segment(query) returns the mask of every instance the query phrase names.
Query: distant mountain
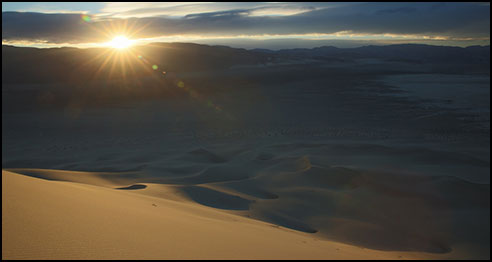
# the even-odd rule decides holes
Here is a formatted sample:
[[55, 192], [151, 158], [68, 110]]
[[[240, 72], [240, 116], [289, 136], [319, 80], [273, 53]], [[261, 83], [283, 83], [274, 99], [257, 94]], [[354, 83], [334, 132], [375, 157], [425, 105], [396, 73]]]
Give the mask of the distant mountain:
[[348, 60], [368, 58], [373, 58], [389, 60], [411, 61], [425, 63], [425, 62], [440, 63], [477, 63], [490, 64], [490, 46], [471, 46], [466, 48], [445, 46], [438, 46], [418, 44], [399, 44], [397, 45], [375, 46], [366, 46], [354, 48], [339, 48], [331, 46], [325, 46], [309, 49], [295, 48], [297, 49], [284, 49], [276, 51], [257, 49], [252, 50], [252, 51], [291, 57], [296, 58], [332, 59], [335, 58]]
[[183, 43], [157, 43], [144, 46], [134, 47], [132, 52], [126, 52], [118, 53], [107, 49], [99, 48], [80, 49], [74, 48], [60, 48], [40, 49], [2, 45], [2, 83], [36, 83], [59, 82], [75, 82], [91, 80], [119, 79], [123, 77], [142, 77], [152, 73], [152, 66], [156, 65], [159, 71], [177, 72], [211, 70], [225, 68], [238, 64], [254, 64], [267, 62], [267, 54], [255, 53], [242, 49], [238, 49], [222, 46], [212, 46]]
[[186, 72], [224, 69], [236, 65], [249, 65], [262, 64], [289, 59], [313, 59], [329, 61], [352, 61], [357, 59], [372, 58], [393, 61], [420, 63], [463, 64], [472, 64], [490, 66], [490, 46], [472, 46], [467, 48], [413, 44], [390, 45], [384, 46], [367, 46], [355, 48], [338, 48], [331, 46], [326, 46], [309, 49], [287, 49], [275, 51], [264, 49], [247, 50], [222, 46], [212, 46], [188, 43], [155, 43], [147, 45], [134, 47], [132, 52], [124, 52], [120, 54], [101, 48], [78, 49], [74, 48], [58, 48], [42, 49], [2, 45], [2, 84], [8, 84], [21, 83], [25, 84], [56, 83], [75, 83], [104, 80], [133, 79], [149, 76], [155, 73], [151, 66], [156, 65], [159, 72]]

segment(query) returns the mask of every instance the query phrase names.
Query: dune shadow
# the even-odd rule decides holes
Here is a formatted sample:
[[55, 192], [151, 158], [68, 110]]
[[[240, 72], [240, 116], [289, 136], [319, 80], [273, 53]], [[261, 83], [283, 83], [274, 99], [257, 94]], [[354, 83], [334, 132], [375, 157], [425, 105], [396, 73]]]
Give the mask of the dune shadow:
[[211, 189], [198, 186], [185, 186], [180, 189], [193, 200], [200, 204], [212, 207], [221, 209], [238, 210], [248, 210], [249, 206], [252, 201], [233, 195], [221, 192]]
[[168, 179], [164, 182], [171, 184], [186, 184], [190, 185], [199, 184], [219, 182], [236, 181], [245, 180], [249, 178], [250, 174], [247, 170], [242, 170], [237, 168], [224, 166], [212, 166], [206, 168], [198, 174], [190, 176], [171, 178]]
[[133, 185], [125, 187], [116, 188], [114, 189], [123, 190], [134, 190], [143, 189], [147, 187], [146, 185], [136, 184]]

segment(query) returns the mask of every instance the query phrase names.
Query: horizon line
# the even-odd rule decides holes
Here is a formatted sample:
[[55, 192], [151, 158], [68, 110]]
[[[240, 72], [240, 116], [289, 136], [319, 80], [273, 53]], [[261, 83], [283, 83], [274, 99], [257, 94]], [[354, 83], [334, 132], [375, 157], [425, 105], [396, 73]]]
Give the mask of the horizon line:
[[[380, 44], [371, 44], [363, 45], [355, 47], [338, 47], [331, 45], [322, 45], [309, 48], [310, 47], [297, 47], [276, 49], [276, 50], [270, 48], [256, 47], [250, 48], [234, 47], [229, 45], [217, 44], [198, 43], [192, 42], [151, 42], [149, 43], [135, 45], [129, 48], [133, 48], [158, 44], [192, 44], [204, 46], [208, 46], [215, 47], [219, 46], [226, 47], [234, 49], [253, 50], [258, 49], [274, 51], [286, 50], [299, 49], [312, 49], [324, 47], [331, 47], [339, 49], [354, 49], [363, 47], [378, 46], [386, 46], [417, 45], [424, 46], [447, 47], [463, 48], [476, 47], [490, 47], [490, 44], [486, 45], [474, 45], [464, 46], [442, 45], [419, 43], [412, 43]], [[67, 46], [68, 45], [60, 46], [50, 46], [46, 47], [36, 46], [30, 46], [11, 44], [10, 43], [6, 44], [2, 43], [2, 47], [4, 46], [20, 48], [48, 49], [59, 49], [63, 48], [84, 49], [109, 49], [112, 47], [92, 46], [87, 47]]]

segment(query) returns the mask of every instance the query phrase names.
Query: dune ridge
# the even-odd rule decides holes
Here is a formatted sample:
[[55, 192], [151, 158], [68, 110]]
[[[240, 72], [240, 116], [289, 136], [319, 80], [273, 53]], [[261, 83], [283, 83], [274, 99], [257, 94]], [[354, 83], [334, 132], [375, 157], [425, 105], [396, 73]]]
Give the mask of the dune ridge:
[[[454, 250], [464, 243], [472, 243], [473, 249], [484, 249], [479, 243], [488, 237], [476, 230], [469, 231], [461, 225], [487, 226], [487, 215], [476, 217], [472, 223], [471, 215], [486, 212], [490, 204], [490, 184], [471, 182], [454, 175], [429, 175], [405, 171], [401, 169], [387, 170], [375, 169], [370, 166], [330, 165], [325, 156], [330, 155], [332, 149], [339, 150], [341, 155], [351, 153], [363, 155], [363, 150], [375, 150], [375, 160], [379, 154], [420, 154], [420, 151], [366, 145], [341, 147], [336, 145], [291, 143], [272, 145], [257, 149], [230, 150], [202, 148], [185, 152], [171, 158], [176, 167], [170, 166], [163, 168], [164, 162], [158, 162], [161, 168], [124, 172], [88, 172], [42, 169], [30, 169], [14, 168], [5, 170], [41, 179], [90, 185], [185, 203], [199, 205], [226, 213], [268, 223], [312, 235], [317, 239], [328, 240], [375, 250], [397, 252], [422, 252], [445, 255], [456, 254]], [[455, 155], [443, 154], [442, 159], [455, 159]]]
[[[142, 194], [152, 188], [153, 184], [145, 184], [149, 187], [132, 190], [115, 190], [104, 183], [98, 186], [91, 184], [94, 180], [88, 177], [97, 175], [84, 173], [88, 183], [49, 180], [39, 178], [43, 175], [60, 178], [81, 175], [74, 171], [36, 170], [37, 177], [31, 177], [2, 169], [2, 211], [3, 215], [2, 246], [2, 259], [9, 259], [94, 259], [133, 259], [236, 259], [240, 258], [261, 259], [386, 259], [417, 258], [444, 258], [461, 254], [457, 250], [446, 254], [437, 254], [421, 252], [381, 251], [373, 250], [321, 239], [316, 234], [304, 233], [287, 228], [201, 205], [183, 198], [171, 200], [161, 196]], [[41, 237], [44, 241], [36, 241]]]

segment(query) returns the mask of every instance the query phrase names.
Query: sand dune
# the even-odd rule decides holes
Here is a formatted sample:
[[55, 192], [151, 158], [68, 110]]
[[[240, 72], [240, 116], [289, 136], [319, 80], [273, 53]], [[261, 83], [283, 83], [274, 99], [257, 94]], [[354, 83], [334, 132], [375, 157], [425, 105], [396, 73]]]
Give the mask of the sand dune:
[[[304, 233], [211, 208], [197, 204], [185, 198], [170, 200], [160, 196], [147, 195], [140, 193], [152, 189], [152, 184], [133, 190], [113, 190], [104, 182], [98, 186], [92, 185], [99, 174], [84, 173], [85, 179], [80, 179], [81, 173], [69, 171], [37, 170], [38, 177], [79, 177], [77, 182], [55, 181], [31, 177], [3, 170], [2, 177], [2, 259], [193, 259], [330, 259], [377, 259], [420, 258], [444, 258], [457, 255], [456, 251], [442, 255], [417, 252], [389, 252], [372, 250], [321, 239], [315, 234]], [[204, 197], [212, 199], [216, 196], [205, 191]], [[222, 204], [227, 203], [228, 199], [216, 199]]]
[[[373, 217], [373, 223], [361, 220], [364, 210], [350, 216], [352, 204], [359, 209], [364, 206], [347, 201], [348, 194], [317, 187], [309, 183], [302, 185], [297, 180], [282, 179], [293, 182], [295, 186], [278, 185], [278, 189], [267, 181], [278, 179], [261, 177], [249, 179], [245, 186], [237, 186], [242, 181], [228, 181], [200, 186], [181, 186], [145, 183], [131, 184], [130, 179], [122, 180], [129, 174], [80, 172], [59, 170], [15, 169], [29, 176], [2, 170], [2, 211], [3, 215], [2, 250], [2, 259], [49, 259], [66, 258], [79, 259], [102, 258], [120, 259], [139, 258], [164, 258], [191, 259], [196, 258], [307, 259], [358, 259], [433, 258], [454, 258], [458, 256], [471, 256], [459, 245], [454, 245], [452, 250], [444, 243], [435, 240], [423, 238], [417, 233], [411, 236], [397, 224], [391, 225], [388, 220], [378, 224], [381, 218]], [[324, 169], [306, 166], [306, 157], [292, 163], [294, 173], [279, 175], [307, 176], [306, 180], [314, 179]], [[354, 235], [366, 245], [371, 242], [379, 250], [381, 246], [392, 247], [387, 243], [378, 243], [391, 238], [393, 248], [412, 247], [414, 252], [373, 250], [329, 240], [334, 239], [352, 243]], [[398, 206], [388, 199], [380, 208], [390, 208], [396, 212], [404, 212], [408, 207], [395, 210]], [[263, 181], [263, 188], [276, 194], [252, 190], [254, 182]], [[347, 173], [346, 169], [334, 168], [325, 171], [334, 174], [338, 172]], [[335, 201], [344, 201], [345, 214], [339, 215], [341, 206]], [[335, 177], [335, 185], [348, 183]], [[314, 169], [314, 178], [305, 173]], [[318, 201], [322, 197], [336, 202]], [[427, 230], [426, 225], [422, 224], [415, 227]], [[401, 234], [401, 238], [394, 238], [395, 231]], [[298, 195], [308, 200], [299, 201]], [[406, 243], [394, 243], [400, 239]], [[284, 166], [277, 169], [286, 171]], [[380, 211], [379, 206], [371, 206]]]
[[[490, 185], [468, 181], [458, 176], [459, 172], [443, 175], [409, 171], [401, 168], [376, 169], [372, 166], [380, 160], [397, 162], [405, 159], [415, 166], [422, 165], [429, 171], [428, 159], [443, 159], [437, 163], [452, 163], [458, 166], [477, 166], [486, 165], [485, 161], [462, 154], [443, 152], [427, 149], [395, 147], [365, 144], [283, 143], [268, 145], [257, 149], [246, 146], [240, 150], [229, 147], [200, 148], [175, 154], [166, 161], [154, 162], [147, 170], [123, 172], [88, 172], [42, 169], [7, 169], [13, 172], [41, 179], [79, 183], [134, 193], [169, 200], [197, 204], [224, 212], [270, 223], [297, 231], [313, 234], [318, 238], [376, 250], [424, 252], [436, 254], [450, 254], [463, 243], [473, 245], [465, 251], [480, 250], [478, 257], [484, 254], [484, 242], [488, 241], [488, 235], [478, 228], [488, 228], [490, 199]], [[362, 157], [357, 162], [358, 167], [343, 164], [345, 154], [353, 160]], [[339, 165], [328, 165], [333, 161]], [[400, 162], [407, 167], [406, 162]]]

